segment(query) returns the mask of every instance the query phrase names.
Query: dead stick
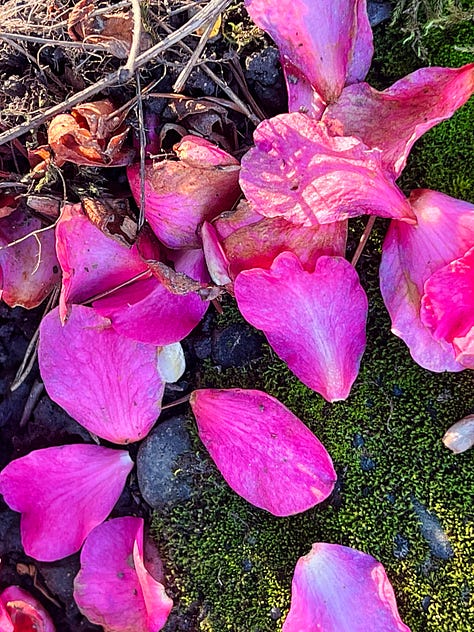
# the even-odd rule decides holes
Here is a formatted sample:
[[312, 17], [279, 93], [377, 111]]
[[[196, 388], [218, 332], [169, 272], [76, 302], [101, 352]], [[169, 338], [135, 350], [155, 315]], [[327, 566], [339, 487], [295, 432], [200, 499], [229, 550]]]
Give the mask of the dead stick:
[[[31, 130], [35, 129], [46, 122], [55, 115], [60, 114], [76, 105], [89, 99], [104, 89], [113, 85], [122, 83], [130, 78], [130, 72], [123, 67], [118, 70], [108, 74], [100, 80], [57, 105], [47, 109], [44, 113], [29, 120], [0, 135], [0, 145], [4, 144], [15, 139]], [[133, 72], [151, 61], [158, 55], [179, 42], [209, 20], [225, 10], [232, 0], [211, 0], [204, 8], [197, 13], [185, 24], [174, 32], [170, 34], [161, 41], [140, 55], [136, 57], [133, 68]]]
[[132, 41], [127, 61], [124, 67], [124, 71], [128, 72], [130, 76], [134, 73], [135, 67], [135, 63], [139, 50], [142, 31], [142, 20], [141, 15], [140, 0], [132, 0], [133, 24], [133, 32]]
[[352, 259], [351, 264], [354, 268], [356, 266], [359, 259], [368, 240], [376, 219], [376, 216], [370, 216], [365, 229], [360, 239], [360, 241], [355, 253]]
[[206, 27], [195, 50], [194, 50], [185, 66], [179, 75], [173, 86], [173, 90], [178, 93], [182, 91], [188, 78], [197, 62], [207, 43], [212, 30], [214, 27], [214, 22], [210, 21]]

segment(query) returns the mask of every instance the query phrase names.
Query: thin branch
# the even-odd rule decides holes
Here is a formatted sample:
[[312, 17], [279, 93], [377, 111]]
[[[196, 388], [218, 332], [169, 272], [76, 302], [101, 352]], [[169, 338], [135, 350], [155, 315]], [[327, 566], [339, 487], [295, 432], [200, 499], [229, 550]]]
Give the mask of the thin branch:
[[142, 229], [145, 219], [145, 169], [146, 147], [146, 134], [143, 111], [143, 102], [141, 92], [141, 84], [139, 71], [137, 71], [136, 76], [137, 104], [137, 110], [139, 130], [138, 129], [140, 152], [139, 151], [140, 167], [139, 173], [140, 177], [140, 190], [139, 211], [138, 230]]
[[108, 50], [106, 46], [99, 44], [90, 44], [83, 42], [71, 41], [45, 38], [17, 33], [2, 32], [0, 37], [10, 38], [14, 40], [23, 41], [41, 44], [47, 46], [55, 46], [80, 49], [93, 51], [100, 50], [106, 51]]
[[[128, 80], [129, 74], [122, 66], [119, 70], [110, 73], [92, 85], [68, 98], [59, 104], [47, 109], [41, 115], [34, 117], [28, 121], [15, 127], [11, 130], [0, 134], [0, 146], [42, 125], [55, 115], [60, 114], [76, 105], [89, 99], [108, 87], [121, 83], [125, 76]], [[171, 33], [160, 42], [136, 57], [133, 68], [133, 72], [140, 68], [193, 32], [203, 24], [214, 18], [230, 4], [232, 0], [211, 0], [206, 6], [193, 16], [190, 20], [177, 30]]]
[[139, 50], [142, 31], [142, 21], [140, 4], [140, 0], [132, 0], [133, 24], [133, 33], [131, 46], [127, 60], [123, 70], [128, 73], [129, 77], [133, 75], [135, 68], [135, 63]]
[[354, 268], [356, 266], [361, 255], [368, 240], [374, 225], [376, 219], [375, 215], [370, 216], [365, 229], [360, 239], [360, 241], [355, 253], [352, 259], [351, 264]]
[[188, 78], [205, 47], [208, 41], [210, 35], [214, 27], [214, 22], [210, 21], [206, 27], [201, 37], [197, 46], [189, 58], [185, 66], [179, 75], [173, 86], [174, 91], [179, 93], [184, 87]]

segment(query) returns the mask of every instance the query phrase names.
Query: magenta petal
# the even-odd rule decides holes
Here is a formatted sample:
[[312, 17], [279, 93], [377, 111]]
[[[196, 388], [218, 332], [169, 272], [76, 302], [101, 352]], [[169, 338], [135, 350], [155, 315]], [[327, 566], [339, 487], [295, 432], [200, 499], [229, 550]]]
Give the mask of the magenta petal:
[[165, 624], [173, 603], [166, 594], [163, 585], [153, 577], [145, 567], [143, 559], [143, 522], [141, 518], [125, 517], [111, 520], [99, 526], [90, 534], [85, 543], [81, 555], [81, 569], [76, 577], [74, 587], [74, 598], [82, 613], [93, 623], [103, 626], [105, 632], [158, 632]]
[[409, 628], [403, 623], [398, 613], [394, 592], [383, 566], [371, 556], [351, 548], [335, 544], [323, 543], [316, 543], [309, 554], [300, 558], [296, 566], [292, 584], [292, 592], [291, 607], [282, 629], [285, 632], [410, 632]]
[[108, 296], [93, 303], [94, 309], [104, 317], [110, 319], [113, 327], [118, 333], [131, 339], [144, 343], [162, 346], [177, 342], [185, 338], [198, 324], [207, 310], [209, 303], [205, 302], [196, 294], [178, 295], [172, 293], [165, 288], [160, 281], [153, 278], [138, 281]]
[[254, 210], [267, 217], [282, 217], [297, 224], [309, 226], [343, 220], [363, 214], [372, 214], [406, 220], [414, 224], [414, 217], [408, 202], [395, 184], [384, 176], [381, 163], [381, 151], [374, 149], [370, 150], [360, 141], [353, 137], [330, 136], [325, 125], [299, 113], [279, 115], [260, 124], [254, 134], [255, 146], [245, 154], [242, 160], [241, 187]]
[[331, 493], [337, 478], [329, 455], [322, 444], [308, 428], [278, 400], [263, 392], [255, 390], [231, 389], [226, 390], [205, 389], [193, 391], [190, 403], [197, 422], [200, 438], [225, 479], [233, 490], [254, 505], [278, 516], [292, 515], [306, 510], [327, 498]]
[[[55, 632], [55, 627], [49, 615], [40, 602], [26, 591], [16, 586], [10, 586], [3, 591], [0, 595], [0, 628], [1, 632], [27, 632], [31, 631], [40, 632]], [[5, 618], [6, 626], [2, 617], [2, 608], [4, 604], [12, 623], [11, 628], [7, 618]]]
[[469, 368], [474, 368], [474, 246], [462, 257], [441, 268], [429, 277], [424, 286], [425, 293], [421, 303], [421, 320], [431, 331], [435, 339], [443, 339], [455, 345], [457, 361]]
[[5, 606], [2, 601], [0, 593], [0, 630], [3, 632], [14, 632], [13, 624], [10, 616]]
[[87, 535], [108, 516], [120, 495], [133, 464], [127, 452], [91, 445], [64, 445], [35, 451], [10, 463], [0, 474], [0, 491], [10, 508], [21, 513], [21, 528], [22, 542], [26, 553], [41, 561], [53, 561], [67, 556], [79, 550]]
[[246, 7], [253, 21], [261, 28], [270, 34], [277, 45], [284, 65], [288, 61], [302, 73], [321, 96], [326, 103], [336, 100], [345, 85], [364, 79], [370, 67], [373, 52], [372, 35], [367, 15], [365, 0], [322, 0], [318, 2], [311, 0], [246, 0]]
[[164, 383], [158, 369], [158, 348], [154, 345], [137, 342], [118, 334], [112, 327], [110, 321], [102, 317], [92, 308], [74, 305], [66, 325], [61, 326], [57, 308], [49, 313], [41, 323], [38, 355], [41, 375], [49, 396], [88, 430], [109, 441], [122, 444], [137, 441], [145, 437], [160, 414]]
[[22, 209], [18, 209], [6, 217], [0, 218], [0, 298], [11, 307], [20, 306], [30, 309], [39, 305], [48, 295], [60, 279], [59, 266], [55, 250], [53, 230], [47, 230], [6, 248], [5, 246], [44, 227], [40, 220], [27, 214]]
[[97, 295], [116, 287], [148, 269], [135, 247], [130, 249], [108, 237], [91, 222], [83, 212], [80, 204], [66, 204], [56, 227], [56, 244], [58, 256], [63, 272], [63, 282], [60, 300], [60, 318], [65, 319], [71, 303], [80, 303]]
[[239, 308], [244, 316], [250, 323], [264, 332], [271, 346], [301, 381], [330, 401], [346, 399], [358, 372], [361, 358], [365, 348], [365, 326], [368, 306], [366, 297], [354, 268], [343, 258], [322, 256], [317, 260], [314, 272], [306, 272], [297, 258], [292, 253], [283, 253], [277, 257], [270, 270], [255, 269], [245, 271], [238, 275], [234, 283], [234, 289]]
[[381, 93], [364, 83], [356, 84], [345, 88], [338, 101], [328, 107], [322, 119], [329, 123], [333, 119], [342, 122], [344, 134], [358, 137], [369, 147], [382, 149], [383, 153], [382, 161], [385, 169], [398, 178], [405, 165], [407, 157], [414, 142], [428, 130], [441, 121], [451, 117], [453, 113], [467, 101], [474, 91], [474, 64], [469, 64], [457, 69], [433, 67], [420, 69], [400, 80]]
[[[158, 238], [169, 248], [195, 248], [201, 246], [197, 231], [203, 221], [213, 218], [222, 211], [230, 209], [241, 194], [238, 184], [239, 164], [234, 158], [204, 139], [194, 139], [188, 135], [176, 148], [176, 152], [182, 158], [179, 162], [167, 160], [146, 166], [145, 181], [145, 216]], [[140, 174], [139, 165], [133, 165], [127, 169], [130, 188], [138, 204], [140, 199]]]
[[423, 367], [436, 372], [447, 371], [458, 371], [463, 368], [455, 359], [452, 346], [443, 340], [436, 340], [429, 329], [421, 322], [420, 312], [425, 283], [432, 274], [450, 262], [463, 256], [474, 245], [474, 205], [450, 197], [438, 192], [426, 190], [412, 191], [410, 201], [418, 221], [417, 226], [412, 227], [400, 222], [391, 222], [383, 247], [380, 271], [380, 285], [383, 298], [392, 320], [392, 332], [405, 341], [414, 360]]

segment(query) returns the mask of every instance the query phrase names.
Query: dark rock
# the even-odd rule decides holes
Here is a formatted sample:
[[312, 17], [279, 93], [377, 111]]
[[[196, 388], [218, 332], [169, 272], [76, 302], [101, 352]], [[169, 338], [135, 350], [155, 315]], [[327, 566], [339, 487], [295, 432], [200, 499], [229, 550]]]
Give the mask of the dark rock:
[[53, 563], [48, 563], [38, 562], [36, 565], [46, 586], [51, 593], [66, 606], [67, 610], [72, 607], [76, 610], [73, 597], [73, 581], [80, 568], [79, 555], [74, 555]]
[[23, 550], [20, 535], [20, 514], [12, 512], [8, 510], [4, 511], [0, 510], [0, 558], [10, 553], [16, 552], [21, 553]]
[[215, 332], [212, 339], [212, 360], [223, 368], [238, 367], [244, 366], [252, 360], [261, 356], [262, 346], [263, 340], [262, 336], [249, 326], [244, 323], [236, 323], [230, 325], [224, 329]]
[[391, 504], [394, 505], [396, 500], [395, 494], [391, 493], [387, 493], [386, 496], [387, 501]]
[[282, 611], [277, 607], [272, 607], [270, 612], [270, 616], [272, 620], [272, 621], [276, 621], [281, 618], [282, 614]]
[[408, 554], [410, 549], [408, 540], [404, 536], [400, 534], [396, 534], [394, 538], [393, 555], [398, 559], [402, 559], [406, 558]]
[[361, 467], [364, 472], [368, 472], [374, 469], [375, 469], [376, 465], [374, 461], [369, 457], [365, 455], [361, 455]]
[[367, 8], [369, 19], [370, 25], [373, 27], [391, 18], [392, 10], [392, 5], [390, 2], [382, 0], [368, 0]]
[[351, 443], [353, 448], [359, 448], [363, 447], [365, 443], [364, 439], [362, 435], [358, 433], [356, 433], [353, 438]]
[[192, 479], [194, 459], [191, 448], [190, 438], [186, 426], [186, 417], [176, 416], [158, 425], [144, 441], [138, 450], [137, 465], [138, 485], [145, 501], [152, 507], [160, 510], [174, 506], [190, 498], [192, 490]]
[[422, 602], [422, 608], [425, 613], [427, 613], [432, 600], [431, 596], [429, 595], [427, 595], [423, 597]]
[[421, 534], [427, 542], [431, 552], [436, 557], [443, 560], [447, 560], [453, 557], [454, 553], [451, 544], [438, 519], [435, 515], [431, 513], [412, 495], [411, 501], [416, 514], [419, 520]]
[[270, 46], [262, 51], [256, 52], [246, 59], [246, 65], [245, 76], [251, 89], [254, 91], [257, 98], [267, 113], [271, 115], [284, 111], [287, 106], [287, 98], [283, 74], [280, 63], [279, 53], [277, 48]]
[[187, 88], [193, 92], [198, 92], [205, 96], [213, 96], [215, 93], [215, 85], [213, 81], [208, 77], [206, 73], [199, 68], [195, 68], [190, 74], [186, 84]]
[[203, 360], [209, 358], [211, 355], [212, 346], [211, 343], [211, 337], [203, 335], [202, 336], [196, 337], [193, 341], [193, 349], [195, 354], [198, 359]]
[[245, 572], [249, 572], [252, 570], [253, 566], [252, 560], [246, 559], [242, 561], [242, 567], [244, 571]]
[[395, 397], [399, 397], [403, 394], [403, 390], [397, 385], [396, 384], [393, 388], [393, 394]]

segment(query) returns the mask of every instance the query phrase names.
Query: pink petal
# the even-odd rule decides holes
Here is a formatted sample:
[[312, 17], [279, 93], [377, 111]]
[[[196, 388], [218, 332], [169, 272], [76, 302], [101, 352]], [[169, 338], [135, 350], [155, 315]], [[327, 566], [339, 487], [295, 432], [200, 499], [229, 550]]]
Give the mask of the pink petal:
[[143, 559], [143, 522], [141, 518], [125, 517], [111, 520], [99, 526], [90, 534], [85, 543], [81, 555], [81, 569], [75, 579], [74, 598], [82, 613], [93, 623], [103, 626], [105, 632], [158, 632], [165, 624], [173, 603], [166, 594], [163, 585], [153, 577], [145, 567]]
[[42, 561], [54, 561], [72, 554], [79, 550], [87, 535], [108, 516], [118, 499], [133, 465], [128, 452], [110, 449], [94, 445], [67, 445], [38, 450], [11, 462], [0, 474], [0, 492], [11, 509], [22, 513], [21, 522], [22, 541], [26, 554]]
[[193, 391], [190, 403], [197, 422], [200, 438], [225, 479], [233, 490], [252, 504], [278, 516], [292, 515], [306, 510], [327, 498], [332, 491], [337, 478], [329, 455], [322, 444], [300, 420], [275, 398], [256, 390], [231, 389], [227, 390], [206, 389]]
[[[16, 586], [10, 586], [0, 594], [0, 632], [55, 632], [55, 627], [49, 615], [38, 600], [21, 588]], [[2, 601], [8, 614], [2, 620]], [[7, 617], [11, 618], [9, 623]]]
[[380, 285], [383, 298], [392, 320], [392, 332], [404, 340], [407, 345], [414, 360], [423, 367], [435, 372], [450, 371], [460, 371], [463, 367], [455, 360], [452, 346], [442, 340], [435, 340], [428, 328], [424, 326], [420, 318], [421, 300], [424, 293], [424, 285], [428, 278], [440, 268], [465, 254], [474, 243], [474, 205], [450, 197], [438, 192], [427, 190], [418, 190], [412, 192], [409, 200], [419, 222], [414, 228], [402, 222], [391, 222], [383, 247], [380, 271]]
[[221, 244], [216, 230], [212, 224], [205, 222], [202, 224], [201, 237], [208, 270], [213, 282], [220, 286], [225, 286], [231, 283], [231, 279], [229, 275], [229, 263]]
[[265, 217], [256, 223], [237, 230], [223, 241], [223, 248], [229, 262], [231, 275], [234, 279], [241, 271], [254, 268], [270, 268], [275, 258], [283, 252], [292, 252], [297, 256], [305, 270], [314, 271], [317, 259], [320, 255], [344, 256], [346, 247], [347, 233], [347, 221], [334, 222], [330, 224], [317, 224], [313, 226], [306, 226], [292, 223], [281, 217], [269, 218]]
[[154, 345], [137, 342], [118, 334], [112, 327], [110, 321], [102, 317], [92, 308], [74, 305], [66, 325], [61, 326], [57, 308], [49, 313], [41, 323], [38, 355], [41, 375], [49, 396], [88, 430], [109, 441], [121, 444], [138, 441], [147, 435], [160, 413], [164, 384], [157, 367], [159, 349]]
[[381, 151], [371, 150], [355, 137], [338, 137], [330, 136], [325, 125], [299, 113], [279, 115], [260, 124], [254, 134], [255, 146], [243, 156], [240, 183], [246, 197], [255, 211], [267, 217], [282, 217], [297, 224], [308, 226], [338, 221], [364, 214], [373, 214], [414, 222], [414, 217], [409, 205], [399, 188], [384, 176], [381, 163]]
[[0, 630], [3, 632], [15, 632], [11, 618], [4, 604], [3, 603], [0, 594]]
[[101, 293], [112, 289], [140, 274], [147, 271], [147, 265], [142, 260], [135, 246], [130, 249], [108, 237], [88, 219], [82, 210], [81, 204], [66, 204], [56, 227], [56, 245], [59, 259], [63, 273], [63, 282], [60, 300], [60, 312], [62, 320], [64, 320], [72, 303], [80, 303]]
[[[145, 183], [145, 216], [158, 238], [169, 248], [195, 248], [201, 246], [197, 230], [204, 220], [209, 220], [224, 210], [232, 208], [240, 193], [238, 182], [239, 170], [238, 161], [204, 139], [195, 140], [188, 136], [184, 141], [184, 146], [178, 145], [175, 152], [184, 156], [179, 162], [167, 160], [146, 166]], [[140, 198], [140, 180], [139, 165], [132, 165], [128, 170], [129, 184], [138, 205]]]
[[291, 607], [282, 629], [287, 632], [410, 632], [409, 628], [403, 623], [398, 613], [394, 592], [382, 565], [371, 556], [356, 550], [336, 544], [316, 543], [309, 554], [300, 558], [296, 566], [292, 584], [292, 592]]
[[271, 346], [301, 381], [330, 401], [346, 399], [358, 372], [361, 358], [365, 348], [365, 327], [367, 312], [367, 299], [354, 268], [343, 258], [322, 256], [317, 260], [314, 272], [306, 272], [297, 258], [292, 253], [283, 253], [277, 257], [270, 270], [254, 269], [240, 273], [233, 284], [239, 308], [247, 321], [264, 332]]
[[455, 111], [465, 103], [474, 92], [474, 64], [469, 64], [457, 69], [432, 67], [420, 69], [400, 80], [381, 93], [365, 83], [355, 84], [346, 88], [337, 102], [330, 105], [324, 115], [323, 120], [329, 123], [333, 119], [342, 122], [344, 135], [357, 136], [368, 146], [383, 150], [382, 162], [385, 169], [397, 178], [402, 171], [411, 148], [416, 140], [439, 122], [452, 116]]
[[216, 229], [220, 238], [224, 239], [240, 228], [253, 224], [254, 224], [262, 219], [262, 215], [253, 210], [250, 205], [246, 200], [242, 199], [232, 211], [223, 212], [212, 222]]
[[31, 216], [20, 208], [16, 210], [8, 216], [0, 219], [0, 298], [11, 307], [20, 306], [30, 309], [39, 305], [48, 295], [60, 279], [59, 266], [55, 251], [54, 230], [47, 230], [6, 248], [5, 246], [44, 227], [40, 220]]
[[436, 340], [444, 340], [455, 345], [457, 355], [456, 360], [468, 368], [474, 368], [474, 246], [462, 257], [439, 269], [429, 277], [424, 286], [425, 293], [421, 303], [421, 321], [429, 329]]
[[[108, 296], [93, 303], [94, 309], [104, 317], [109, 318], [115, 330], [124, 336], [140, 342], [161, 346], [178, 342], [183, 339], [198, 325], [208, 308], [210, 303], [204, 301], [195, 293], [180, 295], [171, 292], [157, 279], [151, 278], [138, 281]], [[189, 250], [175, 255], [175, 270], [200, 281], [208, 280], [202, 251]]]
[[323, 0], [317, 3], [310, 0], [246, 0], [246, 7], [253, 21], [261, 28], [269, 33], [278, 46], [284, 65], [288, 61], [299, 70], [327, 103], [336, 100], [345, 85], [364, 79], [370, 67], [373, 52], [372, 35], [367, 15], [365, 0]]

